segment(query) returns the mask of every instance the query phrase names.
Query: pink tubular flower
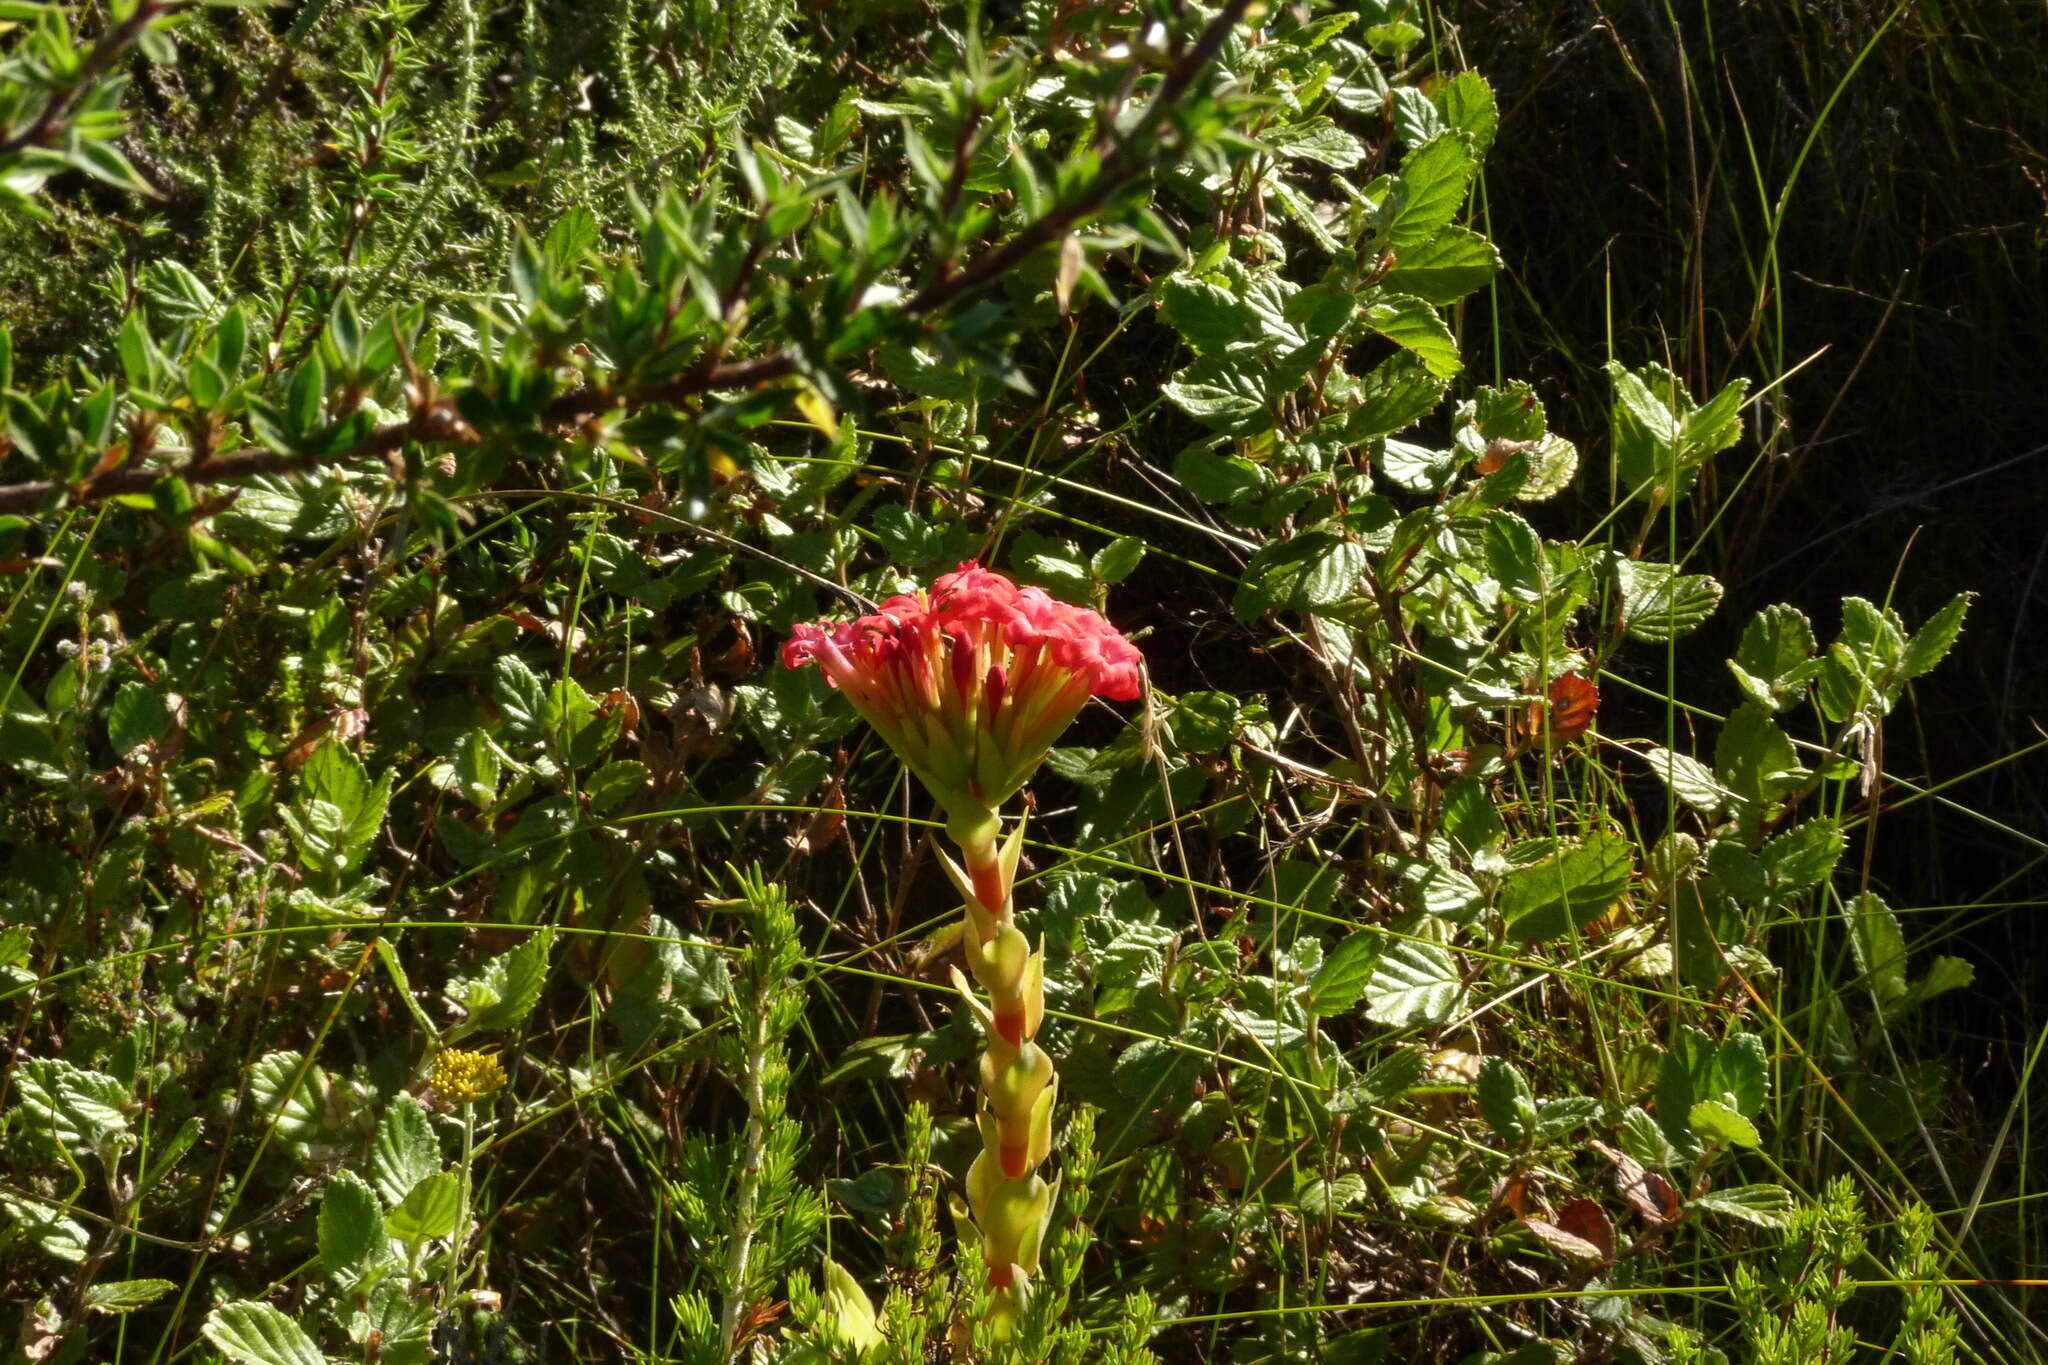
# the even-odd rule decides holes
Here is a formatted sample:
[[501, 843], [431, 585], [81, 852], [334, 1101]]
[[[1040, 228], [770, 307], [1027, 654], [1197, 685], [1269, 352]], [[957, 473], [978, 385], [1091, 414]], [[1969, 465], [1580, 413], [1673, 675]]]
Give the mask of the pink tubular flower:
[[953, 816], [977, 816], [994, 809], [1022, 786], [1092, 694], [1121, 702], [1140, 695], [1140, 652], [1097, 612], [1059, 602], [1035, 587], [1020, 588], [1004, 576], [969, 561], [922, 592], [890, 598], [874, 614], [843, 624], [797, 625], [781, 654], [788, 668], [816, 663]]

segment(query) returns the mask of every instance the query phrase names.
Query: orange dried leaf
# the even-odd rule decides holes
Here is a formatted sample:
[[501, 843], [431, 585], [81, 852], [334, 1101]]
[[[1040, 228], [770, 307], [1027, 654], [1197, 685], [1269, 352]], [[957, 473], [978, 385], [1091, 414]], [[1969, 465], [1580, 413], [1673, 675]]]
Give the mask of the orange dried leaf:
[[1599, 690], [1591, 680], [1577, 674], [1566, 674], [1553, 681], [1548, 690], [1551, 732], [1554, 743], [1563, 744], [1572, 742], [1583, 736], [1591, 726], [1599, 706]]

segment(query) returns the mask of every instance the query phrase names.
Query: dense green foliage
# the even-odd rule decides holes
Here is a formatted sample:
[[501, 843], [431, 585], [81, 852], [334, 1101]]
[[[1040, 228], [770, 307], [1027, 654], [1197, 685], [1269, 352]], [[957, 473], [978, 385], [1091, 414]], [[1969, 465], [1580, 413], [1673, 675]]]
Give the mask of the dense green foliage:
[[[103, 13], [0, 4], [0, 549], [0, 990], [13, 1047], [0, 1075], [0, 1299], [30, 1360], [768, 1359], [1801, 1361], [1888, 1349], [1910, 1362], [2024, 1359], [2038, 1349], [2022, 1290], [1965, 1283], [2025, 1273], [2028, 1142], [1944, 1190], [1902, 1148], [1935, 1143], [1956, 1082], [1909, 1047], [1914, 1022], [1973, 981], [1968, 960], [1923, 949], [1871, 861], [1881, 815], [1921, 791], [1887, 770], [1885, 736], [1964, 627], [1966, 594], [1903, 618], [1877, 571], [1861, 597], [1744, 613], [1723, 666], [1685, 651], [1725, 597], [1702, 553], [1779, 373], [1702, 386], [1641, 353], [1603, 357], [1599, 421], [1569, 427], [1529, 382], [1466, 370], [1505, 266], [1475, 205], [1503, 108], [1415, 5], [905, 5], [450, 3], [195, 9], [131, 2]], [[930, 850], [931, 809], [818, 676], [773, 665], [789, 626], [882, 597], [974, 557], [1111, 616], [1147, 654], [1147, 696], [1086, 715], [1036, 782], [1022, 921], [1045, 940], [1064, 1120], [1047, 1272], [1015, 1352], [959, 1328], [987, 1287], [951, 1264], [977, 1032], [946, 984], [957, 901]]]

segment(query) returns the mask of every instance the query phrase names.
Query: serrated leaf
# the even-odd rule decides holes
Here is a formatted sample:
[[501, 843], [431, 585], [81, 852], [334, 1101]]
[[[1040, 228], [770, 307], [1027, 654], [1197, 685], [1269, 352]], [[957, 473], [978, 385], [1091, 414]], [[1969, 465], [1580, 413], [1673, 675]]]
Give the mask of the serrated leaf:
[[1160, 280], [1152, 287], [1167, 321], [1199, 356], [1221, 353], [1232, 346], [1266, 339], [1259, 315], [1234, 290], [1211, 278], [1175, 273]]
[[1874, 992], [1881, 1005], [1900, 999], [1906, 992], [1907, 950], [1899, 923], [1893, 911], [1876, 894], [1864, 893], [1845, 907], [1852, 955], [1865, 985]]
[[1947, 655], [1961, 631], [1965, 617], [1974, 595], [1968, 592], [1959, 594], [1927, 620], [1913, 635], [1907, 645], [1898, 668], [1898, 677], [1908, 680], [1917, 678], [1932, 670]]
[[1148, 547], [1143, 539], [1133, 536], [1121, 536], [1095, 552], [1090, 561], [1091, 573], [1098, 582], [1106, 584], [1119, 584], [1134, 571], [1145, 557]]
[[1283, 127], [1269, 134], [1267, 140], [1275, 153], [1286, 159], [1309, 161], [1338, 170], [1352, 169], [1366, 160], [1366, 150], [1357, 138], [1341, 129], [1329, 117], [1320, 115], [1303, 122]]
[[1371, 979], [1379, 948], [1379, 936], [1369, 932], [1357, 932], [1343, 939], [1330, 951], [1309, 981], [1303, 1002], [1311, 1014], [1326, 1017], [1338, 1015], [1353, 1007], [1363, 995]]
[[86, 1305], [92, 1311], [113, 1315], [124, 1314], [146, 1306], [178, 1288], [175, 1283], [164, 1279], [135, 1279], [120, 1281], [94, 1283], [87, 1292]]
[[1887, 1011], [1887, 1018], [1895, 1018], [1942, 994], [1971, 986], [1974, 982], [1974, 966], [1968, 961], [1950, 956], [1942, 956], [1935, 959], [1921, 979], [1912, 983], [1905, 995]]
[[1715, 770], [1722, 784], [1745, 800], [1761, 804], [1772, 804], [1803, 785], [1809, 775], [1799, 766], [1791, 740], [1760, 706], [1747, 701], [1729, 716], [1715, 745]]
[[1527, 1141], [1535, 1129], [1539, 1117], [1532, 1091], [1520, 1071], [1503, 1057], [1488, 1057], [1481, 1065], [1477, 1082], [1477, 1098], [1481, 1115], [1496, 1134], [1511, 1145], [1520, 1145]]
[[1686, 1207], [1733, 1217], [1766, 1229], [1782, 1229], [1797, 1207], [1792, 1194], [1782, 1186], [1758, 1184], [1709, 1191], [1694, 1197]]
[[1363, 997], [1367, 1018], [1396, 1028], [1447, 1023], [1464, 1005], [1465, 993], [1454, 956], [1446, 946], [1412, 938], [1390, 939], [1379, 957]]
[[508, 732], [515, 736], [525, 738], [539, 735], [547, 703], [546, 688], [528, 666], [515, 656], [501, 655], [492, 660], [489, 671], [489, 686], [491, 695], [503, 714]]
[[329, 739], [309, 757], [301, 773], [301, 799], [330, 805], [341, 814], [340, 826], [332, 833], [333, 851], [330, 870], [344, 874], [354, 869], [369, 852], [382, 825], [389, 801], [392, 779], [390, 772], [373, 784], [360, 760], [341, 742]]
[[1717, 780], [1711, 768], [1693, 758], [1659, 746], [1647, 746], [1642, 756], [1648, 763], [1652, 771], [1685, 804], [1707, 815], [1717, 815], [1735, 795]]
[[208, 1314], [201, 1328], [203, 1336], [230, 1360], [241, 1365], [325, 1365], [325, 1359], [312, 1340], [297, 1323], [270, 1304], [254, 1301], [238, 1301], [221, 1305]]
[[552, 926], [533, 934], [513, 949], [490, 960], [479, 975], [450, 983], [449, 997], [466, 1010], [466, 1018], [448, 1035], [451, 1042], [479, 1031], [511, 1029], [523, 1023], [536, 1004], [547, 977], [554, 936]]
[[1717, 1043], [1709, 1055], [1704, 1077], [1694, 1079], [1699, 1097], [1723, 1101], [1744, 1117], [1753, 1117], [1760, 1113], [1768, 1096], [1769, 1073], [1766, 1053], [1762, 1040], [1754, 1034], [1735, 1033]]
[[33, 946], [33, 932], [28, 925], [17, 924], [0, 928], [0, 969], [26, 968], [28, 964]]
[[1336, 436], [1348, 444], [1360, 445], [1409, 427], [1434, 408], [1444, 393], [1445, 381], [1430, 373], [1419, 358], [1404, 350], [1382, 361], [1360, 381], [1349, 408], [1333, 421]]
[[1356, 1110], [1383, 1104], [1421, 1083], [1428, 1070], [1428, 1062], [1421, 1050], [1409, 1048], [1397, 1051], [1375, 1065], [1354, 1085], [1344, 1092], [1345, 1102]]
[[1523, 518], [1510, 512], [1498, 511], [1487, 517], [1483, 537], [1487, 566], [1505, 595], [1525, 605], [1542, 602], [1551, 593], [1550, 563], [1540, 536]]
[[1535, 1135], [1538, 1141], [1552, 1141], [1592, 1122], [1600, 1116], [1604, 1107], [1601, 1101], [1588, 1097], [1562, 1097], [1541, 1102], [1538, 1106], [1538, 1119]]
[[1425, 495], [1437, 494], [1448, 484], [1456, 471], [1457, 457], [1455, 451], [1444, 451], [1390, 437], [1383, 440], [1376, 463], [1381, 474], [1390, 482], [1408, 492]]
[[386, 1207], [397, 1207], [421, 1181], [441, 1170], [441, 1150], [425, 1108], [410, 1094], [402, 1093], [394, 1098], [381, 1120], [372, 1149], [371, 1180]]
[[1811, 623], [1804, 614], [1789, 606], [1775, 605], [1760, 611], [1745, 628], [1731, 669], [1746, 694], [1760, 705], [1779, 712], [1795, 704], [1807, 683], [1817, 674], [1821, 664], [1814, 657], [1816, 642]]
[[1298, 189], [1282, 178], [1267, 181], [1267, 190], [1288, 216], [1314, 239], [1317, 245], [1333, 256], [1345, 250], [1344, 244], [1337, 239], [1317, 214], [1316, 206]]
[[1197, 447], [1188, 447], [1175, 458], [1174, 476], [1192, 493], [1203, 501], [1214, 504], [1228, 504], [1239, 498], [1263, 492], [1269, 486], [1270, 478], [1261, 467], [1240, 456], [1220, 454]]
[[1768, 884], [1769, 894], [1775, 897], [1789, 896], [1818, 885], [1831, 873], [1845, 846], [1845, 840], [1839, 823], [1831, 818], [1818, 818], [1804, 823], [1774, 838], [1759, 851], [1758, 859]]
[[1394, 872], [1399, 900], [1408, 909], [1425, 913], [1449, 922], [1462, 923], [1474, 917], [1483, 906], [1484, 894], [1472, 879], [1452, 868], [1439, 863], [1389, 854], [1379, 864]]
[[412, 1245], [447, 1236], [455, 1232], [461, 1213], [461, 1189], [459, 1175], [453, 1171], [443, 1171], [420, 1181], [384, 1219], [386, 1229], [391, 1236]]
[[1529, 463], [1528, 480], [1514, 496], [1517, 501], [1543, 501], [1555, 496], [1568, 486], [1578, 470], [1580, 454], [1573, 442], [1553, 432], [1545, 434], [1533, 449], [1523, 452]]
[[1463, 368], [1456, 341], [1443, 319], [1427, 301], [1411, 295], [1387, 294], [1364, 307], [1363, 316], [1368, 327], [1417, 356], [1432, 376], [1443, 379], [1456, 375]]
[[64, 1154], [74, 1164], [93, 1153], [126, 1141], [129, 1124], [124, 1110], [129, 1098], [128, 1088], [104, 1073], [83, 1070], [59, 1059], [33, 1059], [22, 1063], [16, 1071], [17, 1103], [26, 1117], [26, 1129], [40, 1142]]
[[109, 742], [115, 753], [124, 756], [145, 743], [161, 739], [170, 727], [170, 715], [160, 692], [138, 680], [122, 684], [109, 708], [107, 722]]
[[1632, 847], [1625, 839], [1599, 833], [1559, 851], [1530, 866], [1518, 868], [1503, 881], [1497, 904], [1509, 936], [1529, 943], [1563, 936], [1575, 928], [1583, 928], [1611, 908], [1627, 887], [1634, 863]]
[[651, 773], [645, 764], [637, 760], [618, 760], [602, 767], [588, 777], [584, 787], [584, 794], [593, 813], [602, 816], [618, 808], [647, 787]]
[[1446, 305], [1454, 303], [1489, 285], [1502, 266], [1501, 255], [1489, 240], [1470, 229], [1452, 226], [1427, 241], [1397, 253], [1394, 267], [1381, 281], [1386, 288], [1422, 299], [1431, 304]]
[[1329, 1218], [1363, 1200], [1367, 1192], [1364, 1178], [1355, 1172], [1346, 1172], [1332, 1179], [1316, 1176], [1304, 1183], [1296, 1200], [1304, 1214], [1318, 1218]]
[[1244, 437], [1259, 434], [1273, 427], [1273, 420], [1262, 379], [1250, 361], [1231, 356], [1208, 356], [1197, 360], [1161, 387], [1161, 392], [1183, 412], [1210, 427], [1233, 436]]
[[1838, 723], [1866, 708], [1880, 715], [1887, 713], [1896, 697], [1908, 641], [1896, 614], [1864, 599], [1851, 596], [1842, 601], [1842, 631], [1828, 649], [1820, 666], [1818, 696], [1821, 710], [1828, 719]]
[[1399, 172], [1396, 204], [1386, 236], [1395, 253], [1423, 245], [1451, 223], [1462, 207], [1477, 164], [1462, 137], [1446, 132], [1410, 152]]
[[89, 1235], [83, 1225], [56, 1207], [10, 1195], [0, 1190], [0, 1209], [15, 1226], [20, 1235], [36, 1246], [44, 1255], [73, 1264], [84, 1262], [90, 1248]]
[[1478, 157], [1482, 159], [1492, 147], [1499, 123], [1499, 114], [1495, 95], [1490, 85], [1477, 71], [1465, 71], [1435, 88], [1432, 97], [1450, 128], [1466, 136]]
[[1327, 531], [1310, 531], [1289, 540], [1270, 543], [1256, 552], [1242, 573], [1233, 604], [1241, 619], [1252, 620], [1269, 611], [1307, 613], [1339, 603], [1356, 593], [1368, 560], [1363, 546]]
[[1611, 1227], [1608, 1231], [1609, 1247], [1605, 1249], [1592, 1239], [1545, 1220], [1533, 1218], [1521, 1219], [1521, 1225], [1547, 1250], [1566, 1259], [1590, 1265], [1603, 1264], [1611, 1258]]
[[1705, 574], [1675, 574], [1668, 565], [1622, 560], [1617, 563], [1624, 627], [1631, 638], [1661, 644], [1694, 630], [1716, 611], [1724, 592], [1721, 583]]
[[325, 1072], [316, 1065], [306, 1066], [303, 1054], [293, 1051], [267, 1053], [256, 1061], [251, 1073], [250, 1093], [259, 1110], [273, 1120], [277, 1137], [289, 1143], [308, 1143], [320, 1138], [325, 1130], [325, 1099], [331, 1084]]
[[1685, 414], [1680, 426], [1680, 436], [1685, 445], [1687, 462], [1699, 461], [1734, 444], [1741, 435], [1740, 410], [1747, 396], [1748, 380], [1740, 378], [1730, 382], [1705, 403]]
[[1626, 1155], [1646, 1167], [1665, 1167], [1679, 1159], [1679, 1154], [1667, 1139], [1657, 1120], [1639, 1106], [1631, 1106], [1624, 1114], [1619, 1131], [1619, 1140]]
[[320, 1256], [330, 1271], [337, 1272], [353, 1269], [384, 1248], [386, 1237], [383, 1215], [375, 1193], [363, 1179], [352, 1171], [342, 1170], [322, 1190], [317, 1227]]

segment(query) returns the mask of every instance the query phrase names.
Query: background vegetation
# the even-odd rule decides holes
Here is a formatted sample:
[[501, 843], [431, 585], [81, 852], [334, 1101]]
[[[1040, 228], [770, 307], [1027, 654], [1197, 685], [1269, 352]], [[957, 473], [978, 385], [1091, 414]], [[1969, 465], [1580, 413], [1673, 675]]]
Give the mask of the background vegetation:
[[0, 5], [0, 870], [0, 1297], [28, 1360], [969, 1359], [947, 1326], [980, 1290], [948, 1269], [976, 1037], [944, 986], [953, 898], [927, 850], [924, 802], [816, 677], [771, 666], [787, 627], [979, 557], [1111, 616], [1147, 652], [1149, 697], [1086, 716], [1040, 779], [1023, 906], [1053, 956], [1064, 1184], [1029, 1360], [2033, 1360], [2041, 1355], [2034, 1099], [2042, 1092], [2042, 579], [2044, 12], [2024, 5], [1365, 3], [1211, 12], [1173, 5], [315, 4], [269, 8]]

